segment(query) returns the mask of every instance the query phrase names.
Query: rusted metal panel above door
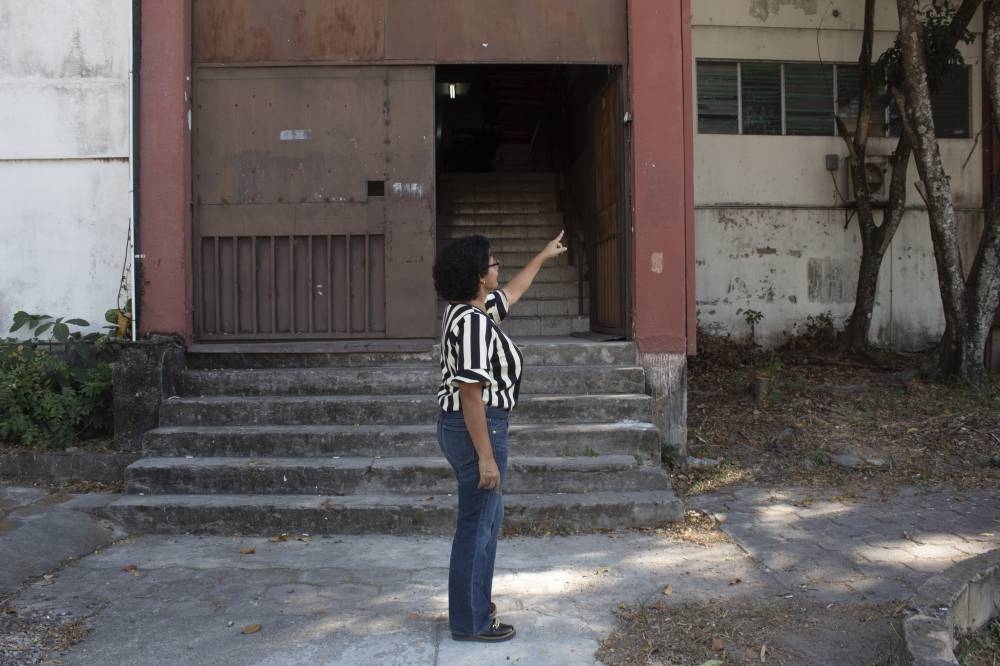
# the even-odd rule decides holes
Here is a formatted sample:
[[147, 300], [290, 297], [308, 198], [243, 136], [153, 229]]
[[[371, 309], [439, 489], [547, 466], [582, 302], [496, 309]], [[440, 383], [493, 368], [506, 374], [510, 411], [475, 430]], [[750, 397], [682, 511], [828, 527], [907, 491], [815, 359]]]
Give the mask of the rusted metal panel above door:
[[429, 64], [492, 62], [497, 63], [572, 63], [623, 64], [627, 59], [626, 0], [299, 0], [279, 3], [271, 0], [194, 0], [194, 61], [201, 64], [272, 64], [297, 63], [351, 64], [399, 62]]
[[437, 61], [444, 63], [479, 62], [532, 62], [553, 63], [564, 62], [622, 64], [627, 60], [626, 19], [626, 1], [618, 0], [438, 0], [437, 41]]
[[384, 59], [385, 0], [298, 0], [291, 2], [268, 0], [194, 0], [193, 23], [193, 55], [196, 63], [263, 63], [319, 61], [336, 62], [376, 62]]

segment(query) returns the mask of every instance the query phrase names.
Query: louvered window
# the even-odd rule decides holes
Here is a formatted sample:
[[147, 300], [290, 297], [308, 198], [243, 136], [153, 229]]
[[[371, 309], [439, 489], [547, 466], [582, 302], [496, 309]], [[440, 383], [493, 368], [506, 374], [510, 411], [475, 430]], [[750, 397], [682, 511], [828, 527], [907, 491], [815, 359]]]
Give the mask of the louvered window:
[[741, 100], [742, 134], [782, 134], [781, 64], [775, 63], [753, 62], [755, 63], [741, 63]]
[[738, 68], [738, 63], [716, 62], [699, 62], [697, 69], [698, 103], [698, 129], [700, 133], [711, 133], [734, 134], [739, 133]]
[[[836, 115], [842, 120], [850, 132], [854, 129], [859, 108], [858, 65], [839, 64], [711, 61], [699, 60], [696, 67], [698, 92], [698, 131], [702, 133], [745, 134], [837, 135]], [[970, 75], [968, 67], [959, 65], [932, 96], [936, 133], [939, 138], [968, 138], [970, 134]], [[898, 115], [889, 95], [884, 89], [876, 91], [868, 133], [872, 136], [898, 136], [900, 126]]]

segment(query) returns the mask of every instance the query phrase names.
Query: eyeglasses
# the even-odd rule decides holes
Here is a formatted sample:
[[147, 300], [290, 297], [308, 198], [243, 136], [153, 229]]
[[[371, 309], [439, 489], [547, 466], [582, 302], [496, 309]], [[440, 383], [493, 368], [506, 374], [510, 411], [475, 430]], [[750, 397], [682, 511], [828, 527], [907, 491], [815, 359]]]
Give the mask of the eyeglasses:
[[501, 263], [500, 261], [496, 261], [488, 264], [488, 269], [490, 268], [497, 267], [497, 268], [501, 267]]

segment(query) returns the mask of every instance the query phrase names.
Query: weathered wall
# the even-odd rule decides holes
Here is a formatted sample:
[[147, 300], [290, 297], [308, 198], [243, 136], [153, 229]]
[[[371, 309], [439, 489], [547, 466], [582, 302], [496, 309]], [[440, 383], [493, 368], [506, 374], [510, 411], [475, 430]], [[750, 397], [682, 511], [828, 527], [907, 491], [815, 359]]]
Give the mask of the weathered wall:
[[[750, 331], [738, 309], [760, 311], [765, 317], [757, 327], [758, 343], [775, 344], [804, 324], [807, 317], [829, 312], [840, 327], [851, 312], [860, 256], [857, 220], [848, 224], [842, 197], [849, 197], [848, 176], [843, 160], [833, 174], [825, 169], [825, 154], [847, 155], [843, 140], [834, 136], [744, 136], [695, 133], [694, 158], [698, 322], [708, 332], [746, 335]], [[699, 0], [693, 7], [693, 47], [695, 59], [762, 60], [797, 62], [855, 63], [860, 49], [863, 2], [838, 3], [836, 7], [814, 0]], [[920, 349], [934, 342], [944, 328], [933, 253], [925, 212], [916, 208], [923, 203], [914, 186], [917, 171], [911, 161], [907, 201], [911, 206], [883, 265], [870, 338], [878, 344], [901, 349]], [[982, 125], [981, 42], [962, 47], [966, 63], [971, 66], [971, 138], [942, 140], [939, 144], [967, 236], [976, 233], [981, 216], [983, 181], [981, 143], [974, 137]], [[875, 52], [880, 53], [892, 43], [898, 23], [893, 3], [877, 3]], [[876, 137], [869, 139], [869, 155], [892, 154], [896, 139]], [[982, 28], [979, 15], [971, 25], [976, 32]]]
[[0, 215], [5, 240], [0, 246], [0, 324], [5, 332], [14, 312], [21, 309], [58, 316], [67, 315], [87, 318], [99, 329], [105, 310], [115, 307], [129, 221], [128, 133], [129, 7], [129, 0], [8, 0], [0, 4], [0, 154]]
[[[741, 310], [754, 309], [765, 315], [756, 328], [758, 344], [771, 345], [782, 342], [787, 334], [803, 329], [810, 317], [829, 313], [837, 326], [842, 326], [852, 310], [861, 247], [855, 221], [845, 230], [846, 211], [829, 209], [703, 208], [696, 209], [696, 231], [697, 301], [699, 323], [707, 333], [744, 337], [751, 333]], [[904, 350], [921, 350], [937, 340], [944, 328], [931, 242], [925, 214], [919, 211], [908, 212], [882, 264], [871, 336], [877, 344]], [[978, 213], [963, 212], [959, 214], [960, 225], [975, 230]]]

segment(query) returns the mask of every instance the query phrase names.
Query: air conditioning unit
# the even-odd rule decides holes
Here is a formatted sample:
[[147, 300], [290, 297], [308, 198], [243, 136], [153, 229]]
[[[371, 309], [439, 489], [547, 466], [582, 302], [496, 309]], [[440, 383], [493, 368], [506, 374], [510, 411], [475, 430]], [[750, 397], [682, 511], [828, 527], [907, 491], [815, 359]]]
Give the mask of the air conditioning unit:
[[[871, 197], [872, 206], [887, 206], [889, 199], [889, 189], [892, 173], [891, 155], [867, 155], [865, 159], [865, 173]], [[847, 177], [848, 177], [847, 189], [850, 194], [850, 201], [855, 202], [856, 198], [853, 185], [853, 175], [850, 164], [848, 163]]]

